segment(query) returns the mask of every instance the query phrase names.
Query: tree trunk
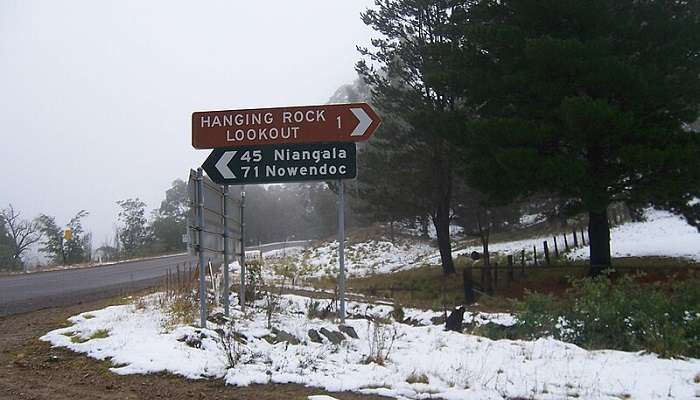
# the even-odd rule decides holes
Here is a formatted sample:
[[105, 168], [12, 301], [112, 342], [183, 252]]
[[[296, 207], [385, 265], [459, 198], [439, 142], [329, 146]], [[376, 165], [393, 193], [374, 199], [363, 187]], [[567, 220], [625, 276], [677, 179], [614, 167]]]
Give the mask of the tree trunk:
[[447, 211], [441, 211], [439, 208], [436, 215], [433, 219], [433, 223], [436, 229], [438, 246], [441, 258], [441, 262], [444, 274], [448, 274], [455, 273], [455, 269], [452, 257], [451, 244], [449, 230], [450, 221], [449, 214], [449, 207]]
[[390, 241], [393, 245], [395, 242], [395, 235], [394, 226], [394, 222], [392, 219], [390, 222]]
[[421, 233], [421, 237], [427, 239], [429, 239], [428, 225], [429, 225], [429, 218], [425, 215], [420, 217]]
[[589, 211], [589, 225], [588, 229], [590, 249], [590, 276], [596, 276], [600, 275], [602, 271], [611, 267], [610, 240], [610, 231], [607, 213], [604, 209], [602, 212], [593, 211]]
[[450, 229], [451, 215], [450, 217], [453, 183], [453, 179], [450, 159], [449, 154], [450, 148], [444, 140], [437, 139], [434, 145], [432, 157], [432, 165], [433, 185], [432, 189], [433, 205], [433, 222], [436, 229], [437, 239], [444, 274], [450, 274], [455, 273], [455, 269], [452, 257], [450, 235]]

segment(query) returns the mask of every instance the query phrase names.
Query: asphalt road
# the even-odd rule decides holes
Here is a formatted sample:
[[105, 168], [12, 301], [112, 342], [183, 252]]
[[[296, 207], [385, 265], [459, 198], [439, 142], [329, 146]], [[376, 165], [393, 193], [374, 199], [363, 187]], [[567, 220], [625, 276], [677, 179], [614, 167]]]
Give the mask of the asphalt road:
[[161, 281], [169, 269], [175, 270], [176, 266], [193, 261], [189, 255], [176, 255], [164, 257], [126, 262], [110, 265], [87, 268], [53, 271], [0, 277], [0, 316], [8, 315], [53, 307], [76, 304], [86, 301], [115, 296], [130, 290], [144, 289]]

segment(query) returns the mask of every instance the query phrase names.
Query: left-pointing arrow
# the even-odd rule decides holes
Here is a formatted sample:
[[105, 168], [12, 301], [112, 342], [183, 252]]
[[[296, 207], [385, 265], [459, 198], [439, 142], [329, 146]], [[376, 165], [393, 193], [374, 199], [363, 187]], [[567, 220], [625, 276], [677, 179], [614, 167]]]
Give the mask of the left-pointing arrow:
[[236, 177], [233, 172], [228, 166], [229, 162], [232, 160], [236, 153], [236, 151], [227, 151], [222, 154], [220, 160], [216, 162], [215, 167], [221, 174], [224, 179], [235, 179]]

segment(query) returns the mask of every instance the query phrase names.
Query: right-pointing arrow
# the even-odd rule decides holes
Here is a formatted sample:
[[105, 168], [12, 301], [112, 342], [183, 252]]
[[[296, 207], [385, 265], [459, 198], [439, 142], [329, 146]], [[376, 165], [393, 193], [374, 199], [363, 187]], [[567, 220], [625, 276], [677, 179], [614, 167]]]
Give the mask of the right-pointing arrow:
[[224, 179], [235, 179], [236, 177], [232, 171], [228, 166], [228, 164], [232, 159], [236, 153], [236, 151], [227, 151], [222, 154], [220, 160], [216, 162], [215, 167], [221, 174]]
[[355, 117], [360, 121], [353, 131], [350, 136], [363, 136], [366, 132], [370, 125], [371, 125], [372, 121], [371, 117], [361, 108], [350, 108]]

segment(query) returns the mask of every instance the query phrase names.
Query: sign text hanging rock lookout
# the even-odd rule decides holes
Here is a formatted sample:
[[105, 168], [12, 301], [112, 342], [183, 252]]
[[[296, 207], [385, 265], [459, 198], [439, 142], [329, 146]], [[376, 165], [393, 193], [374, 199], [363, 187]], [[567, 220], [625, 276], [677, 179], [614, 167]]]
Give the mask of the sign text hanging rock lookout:
[[256, 145], [334, 142], [354, 142], [368, 140], [380, 124], [380, 119], [368, 104], [363, 103], [308, 106], [218, 111], [196, 112], [192, 114], [192, 146], [199, 149], [222, 148]]

